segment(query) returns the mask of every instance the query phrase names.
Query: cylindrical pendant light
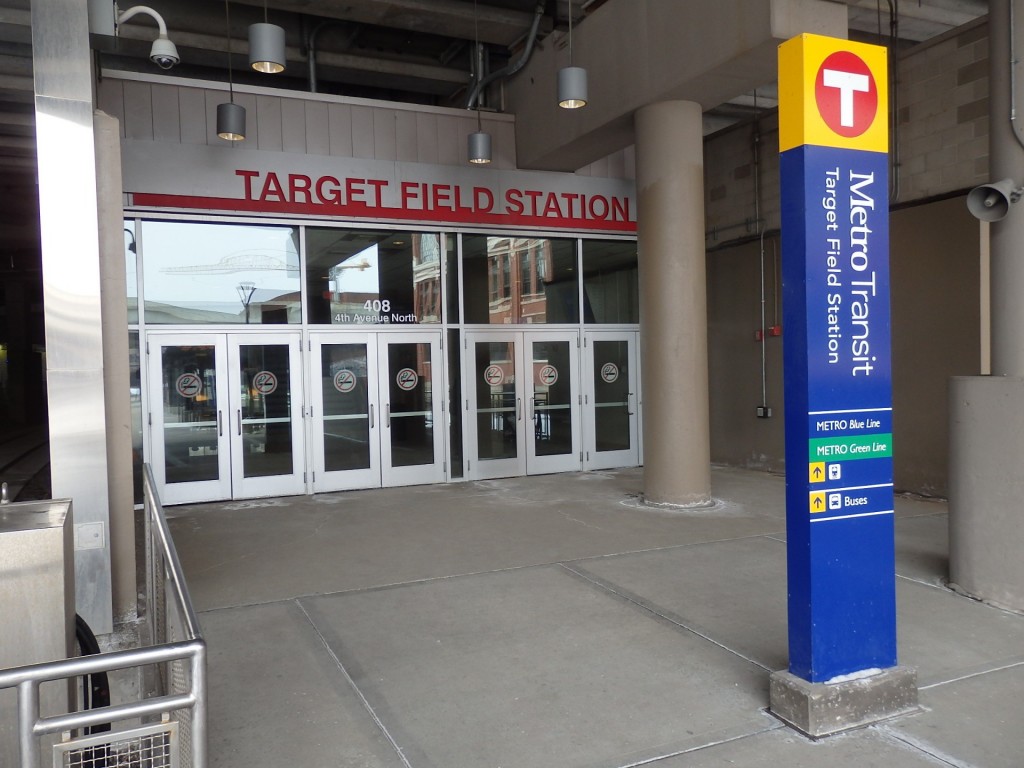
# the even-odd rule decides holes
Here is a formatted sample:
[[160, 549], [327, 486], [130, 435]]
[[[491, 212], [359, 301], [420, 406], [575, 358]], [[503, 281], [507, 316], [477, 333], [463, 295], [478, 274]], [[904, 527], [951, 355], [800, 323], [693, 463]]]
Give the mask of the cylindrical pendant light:
[[246, 121], [246, 113], [244, 107], [233, 102], [233, 77], [231, 57], [232, 43], [228, 0], [225, 0], [226, 33], [227, 41], [229, 87], [229, 102], [218, 104], [217, 109], [217, 134], [219, 138], [229, 141], [241, 141], [245, 139]]
[[278, 25], [267, 23], [255, 23], [249, 26], [249, 61], [252, 68], [257, 71], [264, 73], [278, 73], [284, 71], [286, 62], [285, 43], [285, 30]]
[[491, 162], [491, 138], [490, 134], [482, 131], [478, 131], [468, 135], [468, 154], [469, 162], [475, 164], [486, 164]]
[[573, 62], [573, 43], [572, 39], [573, 11], [572, 1], [569, 5], [569, 46], [569, 66], [559, 70], [557, 81], [558, 103], [561, 108], [570, 109], [580, 108], [586, 105], [588, 100], [587, 81], [587, 73], [584, 68], [575, 66]]
[[246, 123], [246, 112], [244, 107], [231, 101], [226, 103], [217, 104], [217, 134], [219, 138], [230, 141], [240, 141], [245, 139]]
[[585, 106], [588, 99], [587, 84], [587, 73], [584, 68], [573, 66], [560, 69], [558, 73], [558, 101], [560, 108], [573, 109]]

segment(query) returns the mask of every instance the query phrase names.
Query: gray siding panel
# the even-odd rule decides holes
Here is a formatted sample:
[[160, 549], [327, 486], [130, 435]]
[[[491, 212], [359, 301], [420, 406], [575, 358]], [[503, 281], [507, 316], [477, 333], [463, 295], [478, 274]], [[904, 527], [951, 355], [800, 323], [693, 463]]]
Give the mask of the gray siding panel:
[[281, 99], [276, 96], [256, 96], [256, 110], [255, 121], [251, 114], [248, 122], [256, 124], [258, 129], [258, 144], [255, 140], [249, 145], [265, 151], [283, 151], [283, 124]]
[[125, 112], [124, 116], [125, 134], [126, 138], [136, 140], [153, 140], [152, 85], [145, 83], [126, 81], [124, 85]]
[[353, 156], [352, 121], [351, 106], [346, 104], [330, 104], [328, 108], [330, 153], [332, 156], [349, 157]]
[[209, 123], [207, 116], [207, 101], [205, 92], [196, 89], [180, 88], [178, 101], [180, 113], [180, 141], [184, 144], [207, 144], [212, 134], [208, 127]]
[[179, 93], [183, 90], [173, 86], [154, 84], [152, 88], [152, 112], [154, 140], [172, 143], [181, 143], [181, 112], [179, 102]]
[[306, 113], [304, 101], [295, 99], [282, 99], [281, 103], [282, 125], [282, 147], [285, 152], [304, 154], [307, 152], [306, 139]]
[[305, 132], [306, 150], [307, 154], [330, 155], [330, 139], [328, 109], [328, 104], [321, 102], [305, 102]]
[[374, 110], [368, 107], [354, 106], [351, 108], [352, 126], [352, 156], [361, 159], [371, 159], [375, 158]]

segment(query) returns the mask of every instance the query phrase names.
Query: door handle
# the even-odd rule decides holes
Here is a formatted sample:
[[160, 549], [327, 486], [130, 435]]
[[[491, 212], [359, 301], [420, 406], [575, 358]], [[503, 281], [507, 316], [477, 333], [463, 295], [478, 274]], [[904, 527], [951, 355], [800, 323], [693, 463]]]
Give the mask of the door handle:
[[218, 409], [217, 416], [218, 437], [222, 437], [223, 435], [222, 415], [222, 411]]
[[386, 427], [390, 429], [391, 423], [391, 419], [390, 402], [386, 406]]
[[633, 395], [633, 392], [628, 392], [627, 395], [626, 408], [627, 406], [627, 415], [631, 416], [635, 414], [630, 408], [631, 399]]
[[517, 421], [522, 421], [522, 398], [517, 398], [516, 413], [516, 417]]
[[374, 412], [374, 405], [370, 403], [369, 407], [370, 425], [370, 429], [373, 429], [375, 425]]
[[237, 412], [238, 428], [238, 435], [241, 436], [242, 434], [242, 421], [241, 412], [240, 408]]

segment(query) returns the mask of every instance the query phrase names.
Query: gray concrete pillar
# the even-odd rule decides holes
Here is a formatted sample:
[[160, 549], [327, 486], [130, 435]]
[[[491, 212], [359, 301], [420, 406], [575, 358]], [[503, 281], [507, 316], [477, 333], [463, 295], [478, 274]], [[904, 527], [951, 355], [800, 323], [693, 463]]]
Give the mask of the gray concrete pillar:
[[644, 496], [648, 503], [687, 506], [710, 502], [710, 454], [705, 250], [704, 243], [703, 138], [701, 107], [693, 102], [674, 101], [651, 104], [637, 111], [635, 119], [640, 287], [644, 449]]
[[107, 424], [106, 437], [108, 475], [113, 614], [115, 622], [132, 622], [137, 616], [138, 590], [136, 580], [134, 493], [133, 486], [131, 407], [128, 388], [130, 379], [127, 297], [124, 245], [123, 193], [120, 154], [120, 128], [118, 119], [97, 111], [95, 118], [97, 192], [100, 242], [101, 308], [103, 343], [103, 383]]
[[[1015, 47], [1013, 54], [1018, 60], [1024, 52], [1024, 3], [1015, 0], [992, 0], [990, 4], [989, 42], [990, 48], [990, 182], [1010, 177], [1018, 188], [1024, 184], [1024, 90], [1020, 83], [1020, 64], [1011, 64], [1009, 20], [1011, 1], [1014, 5]], [[993, 375], [1024, 376], [1024, 276], [1024, 203], [1013, 205], [1005, 218], [990, 225], [991, 269], [991, 370]], [[1016, 94], [1011, 93], [1011, 69], [1014, 65], [1018, 69]], [[1017, 120], [1010, 122], [1011, 108], [1016, 110]]]
[[[1011, 205], [1007, 217], [990, 225], [991, 345], [991, 376], [953, 378], [950, 388], [949, 532], [951, 581], [971, 596], [1024, 612], [1024, 526], [1024, 481], [1019, 470], [1019, 457], [1024, 454], [1024, 292], [1024, 204]], [[1024, 51], [1024, 3], [1019, 0], [991, 0], [989, 20], [990, 66], [990, 181], [1011, 178], [1016, 186], [1024, 185], [1024, 101], [1018, 75], [1016, 94], [1012, 89], [1011, 68]], [[1011, 121], [1011, 109], [1017, 112], [1017, 120]], [[1011, 56], [1011, 33], [1016, 46]]]

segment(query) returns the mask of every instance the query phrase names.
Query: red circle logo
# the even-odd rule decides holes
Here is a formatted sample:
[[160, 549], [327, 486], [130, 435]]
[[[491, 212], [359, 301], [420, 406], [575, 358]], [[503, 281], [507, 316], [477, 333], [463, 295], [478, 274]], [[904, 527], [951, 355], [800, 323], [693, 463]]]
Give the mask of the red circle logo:
[[815, 83], [815, 97], [818, 110], [823, 120], [833, 132], [848, 139], [862, 135], [874, 122], [878, 109], [878, 91], [876, 82], [867, 64], [857, 55], [848, 51], [838, 51], [827, 57], [818, 70]]

